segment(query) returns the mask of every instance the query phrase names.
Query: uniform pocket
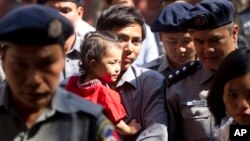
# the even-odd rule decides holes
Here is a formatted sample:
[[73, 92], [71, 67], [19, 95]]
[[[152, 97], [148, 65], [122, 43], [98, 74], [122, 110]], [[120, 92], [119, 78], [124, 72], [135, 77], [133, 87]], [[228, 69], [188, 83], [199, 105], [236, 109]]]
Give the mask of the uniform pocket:
[[184, 119], [204, 119], [208, 118], [211, 114], [209, 111], [208, 107], [206, 106], [188, 106], [184, 105], [186, 106], [183, 105], [181, 109], [181, 112]]
[[183, 124], [182, 126], [184, 134], [184, 138], [186, 138], [186, 140], [199, 141], [209, 141], [211, 137], [213, 134], [212, 129], [213, 131], [213, 128], [212, 116], [207, 106], [195, 105], [190, 106], [184, 105], [182, 105], [181, 108], [181, 112], [183, 119], [182, 124]]

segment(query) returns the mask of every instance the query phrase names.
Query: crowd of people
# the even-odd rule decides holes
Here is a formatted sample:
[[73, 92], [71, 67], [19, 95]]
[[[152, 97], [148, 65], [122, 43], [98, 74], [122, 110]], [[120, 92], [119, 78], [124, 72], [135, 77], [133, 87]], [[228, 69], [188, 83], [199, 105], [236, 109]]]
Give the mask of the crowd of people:
[[1, 15], [0, 24], [0, 56], [1, 60], [0, 81], [0, 141], [38, 141], [42, 140], [55, 141], [104, 141], [108, 140], [119, 141], [224, 141], [230, 140], [230, 125], [250, 125], [250, 82], [250, 51], [248, 37], [248, 22], [245, 17], [248, 10], [238, 13], [233, 2], [229, 0], [198, 0], [176, 1], [166, 5], [155, 18], [152, 24], [148, 25], [139, 9], [135, 7], [133, 0], [107, 0], [108, 7], [100, 15], [94, 28], [81, 19], [84, 15], [83, 0], [36, 0], [26, 4], [13, 0]]

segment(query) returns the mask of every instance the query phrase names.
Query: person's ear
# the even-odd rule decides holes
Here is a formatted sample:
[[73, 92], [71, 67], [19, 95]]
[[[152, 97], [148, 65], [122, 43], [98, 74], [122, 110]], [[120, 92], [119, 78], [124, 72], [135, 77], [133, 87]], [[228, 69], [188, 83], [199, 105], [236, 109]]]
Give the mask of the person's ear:
[[239, 25], [235, 24], [233, 26], [233, 32], [232, 30], [233, 36], [233, 38], [235, 42], [236, 43], [238, 39], [238, 26]]
[[79, 6], [77, 9], [77, 13], [80, 18], [82, 19], [83, 15], [84, 15], [84, 11], [83, 7]]

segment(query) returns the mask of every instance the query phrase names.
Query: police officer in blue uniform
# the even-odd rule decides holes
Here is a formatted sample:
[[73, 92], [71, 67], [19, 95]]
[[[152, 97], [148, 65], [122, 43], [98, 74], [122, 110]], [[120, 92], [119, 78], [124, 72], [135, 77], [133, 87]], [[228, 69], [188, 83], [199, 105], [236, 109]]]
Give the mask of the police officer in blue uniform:
[[193, 42], [192, 41], [190, 34], [187, 30], [188, 29], [182, 29], [179, 27], [181, 20], [188, 11], [189, 10], [193, 7], [192, 5], [186, 2], [182, 1], [178, 1], [170, 4], [166, 6], [163, 10], [157, 17], [151, 26], [151, 30], [154, 32], [159, 32], [161, 41], [162, 41], [164, 49], [165, 49], [165, 54], [154, 60], [144, 65], [143, 66], [143, 67], [155, 70], [167, 77], [168, 74], [181, 66], [187, 62], [196, 60], [196, 56]]
[[[228, 55], [231, 52], [235, 50], [235, 46], [237, 42], [238, 27], [233, 22], [234, 5], [229, 0], [203, 0], [203, 1], [194, 6], [184, 17], [181, 22], [181, 27], [190, 29], [191, 37], [194, 43], [197, 56], [201, 62], [201, 65], [190, 65], [189, 68], [180, 68], [176, 76], [180, 76], [178, 81], [174, 81], [167, 90], [168, 125], [169, 137], [169, 141], [210, 141], [216, 129], [213, 120], [212, 116], [208, 109], [206, 99], [214, 74], [224, 57]], [[190, 70], [190, 66], [192, 71], [185, 71]], [[175, 80], [175, 77], [171, 78]]]
[[0, 86], [0, 141], [8, 141], [12, 140], [19, 141], [44, 141], [97, 141], [110, 139], [115, 140], [119, 140], [113, 126], [104, 115], [101, 107], [82, 99], [77, 96], [58, 87], [60, 74], [64, 66], [65, 56], [63, 49], [64, 42], [74, 32], [72, 24], [56, 11], [48, 7], [36, 5], [31, 5], [16, 9], [6, 15], [0, 22], [0, 52], [4, 70], [6, 75], [6, 82]]
[[66, 56], [65, 63], [65, 67], [62, 72], [60, 79], [61, 82], [64, 83], [63, 80], [71, 76], [72, 75], [79, 73], [80, 47], [82, 45], [84, 37], [77, 29], [78, 22], [82, 20], [83, 11], [84, 11], [82, 6], [83, 2], [82, 0], [37, 0], [36, 4], [40, 4], [51, 7], [57, 10], [64, 16], [68, 19], [70, 20], [73, 25], [75, 30], [75, 34], [72, 34], [67, 40], [64, 45]]

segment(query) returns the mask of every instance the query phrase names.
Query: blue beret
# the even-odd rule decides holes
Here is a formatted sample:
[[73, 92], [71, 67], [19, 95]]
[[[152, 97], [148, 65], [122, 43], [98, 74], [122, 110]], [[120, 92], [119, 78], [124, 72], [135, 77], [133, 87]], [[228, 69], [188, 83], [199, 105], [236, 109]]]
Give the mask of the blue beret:
[[66, 39], [74, 33], [74, 29], [70, 21], [63, 16], [57, 11], [51, 8], [43, 6], [37, 5], [28, 5], [30, 6], [21, 7], [16, 9], [9, 13], [3, 18], [1, 19], [0, 24], [0, 40], [9, 42], [20, 45], [45, 45], [57, 43], [62, 44], [66, 41]]
[[188, 11], [189, 10], [193, 7], [192, 5], [186, 2], [178, 1], [179, 2], [174, 2], [166, 6], [157, 17], [154, 21], [152, 25], [151, 26], [151, 30], [154, 32], [173, 32], [186, 31], [188, 30], [182, 29], [180, 29], [179, 26], [181, 20]]
[[234, 6], [232, 2], [228, 0], [204, 0], [194, 6], [185, 16], [181, 22], [180, 27], [181, 25], [181, 28], [198, 30], [209, 29], [213, 28], [217, 28], [228, 24], [233, 22], [234, 12]]

